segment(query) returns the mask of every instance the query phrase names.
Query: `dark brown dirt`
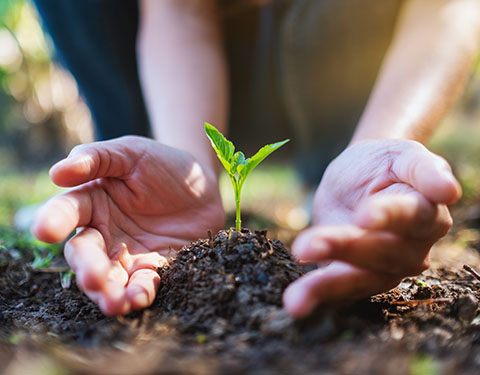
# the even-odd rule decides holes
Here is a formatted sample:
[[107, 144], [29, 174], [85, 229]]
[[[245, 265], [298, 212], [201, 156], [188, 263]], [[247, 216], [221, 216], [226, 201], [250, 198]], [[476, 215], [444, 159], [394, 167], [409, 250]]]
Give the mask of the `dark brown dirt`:
[[246, 331], [259, 328], [262, 319], [274, 309], [280, 308], [282, 304], [281, 295], [287, 285], [304, 273], [303, 269], [293, 258], [281, 242], [268, 240], [265, 231], [257, 231], [253, 233], [247, 230], [240, 231], [221, 231], [213, 238], [197, 241], [187, 248], [180, 251], [171, 265], [159, 271], [162, 283], [158, 293], [158, 300], [168, 315], [178, 318], [178, 326], [182, 332], [205, 333], [220, 335], [229, 333]]
[[[60, 286], [60, 273], [35, 270], [30, 265], [29, 259], [14, 260], [8, 253], [3, 252], [4, 259], [9, 259], [0, 268], [0, 332], [3, 338], [7, 338], [18, 329], [29, 334], [48, 332], [50, 336], [57, 337], [66, 342], [75, 342], [83, 346], [93, 346], [123, 337], [118, 329], [102, 328], [106, 325], [111, 324], [117, 319], [105, 317], [93, 303], [75, 286], [65, 289]], [[59, 268], [55, 264], [52, 269]], [[60, 268], [66, 268], [62, 264]]]
[[[60, 286], [59, 273], [34, 270], [29, 265], [30, 260], [26, 254], [19, 261], [14, 249], [0, 249], [0, 374], [35, 373], [41, 367], [43, 373], [116, 374], [367, 374], [478, 374], [480, 363], [479, 281], [461, 268], [436, 267], [415, 278], [407, 278], [394, 290], [351, 305], [322, 307], [307, 320], [295, 321], [286, 315], [281, 306], [282, 290], [303, 271], [280, 242], [267, 239], [265, 232], [232, 232], [230, 237], [223, 231], [213, 238], [198, 241], [183, 249], [169, 266], [159, 271], [163, 281], [157, 299], [151, 308], [122, 318], [107, 318], [73, 285], [65, 290]], [[448, 250], [457, 239], [454, 235], [444, 248]], [[469, 250], [469, 261], [480, 258]], [[54, 271], [65, 264], [50, 265]], [[470, 264], [478, 270], [479, 261]]]

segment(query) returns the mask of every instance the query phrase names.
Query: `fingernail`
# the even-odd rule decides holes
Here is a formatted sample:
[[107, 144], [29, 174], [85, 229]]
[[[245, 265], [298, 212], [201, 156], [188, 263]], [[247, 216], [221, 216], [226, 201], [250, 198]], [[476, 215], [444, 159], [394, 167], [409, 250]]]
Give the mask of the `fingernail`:
[[51, 167], [51, 170], [56, 169], [60, 167], [64, 164], [68, 164], [70, 167], [75, 166], [87, 166], [91, 164], [92, 158], [90, 155], [69, 155], [68, 157], [59, 161]]

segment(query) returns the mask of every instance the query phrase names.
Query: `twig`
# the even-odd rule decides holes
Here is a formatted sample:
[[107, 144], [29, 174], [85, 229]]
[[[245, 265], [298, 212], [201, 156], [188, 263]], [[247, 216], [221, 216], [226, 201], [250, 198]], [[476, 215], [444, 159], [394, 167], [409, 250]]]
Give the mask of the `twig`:
[[213, 238], [211, 230], [208, 230], [208, 246], [213, 249]]
[[423, 304], [443, 303], [447, 303], [452, 302], [452, 299], [448, 298], [439, 298], [435, 299], [425, 299], [421, 300], [401, 301], [394, 301], [390, 303], [394, 305], [398, 305], [417, 306]]
[[468, 265], [464, 265], [463, 268], [465, 270], [471, 274], [475, 279], [480, 280], [480, 274], [473, 269], [473, 268]]

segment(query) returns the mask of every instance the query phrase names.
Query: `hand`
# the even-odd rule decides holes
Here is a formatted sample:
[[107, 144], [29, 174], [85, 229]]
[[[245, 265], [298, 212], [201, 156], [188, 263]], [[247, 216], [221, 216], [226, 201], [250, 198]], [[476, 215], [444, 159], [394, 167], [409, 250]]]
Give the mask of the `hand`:
[[67, 242], [64, 251], [67, 261], [75, 272], [78, 286], [108, 315], [125, 314], [132, 310], [145, 308], [153, 302], [160, 280], [155, 268], [164, 265], [171, 248], [176, 249], [192, 240], [206, 236], [207, 230], [216, 231], [224, 226], [224, 216], [215, 173], [199, 164], [189, 153], [163, 145], [146, 138], [129, 136], [110, 141], [94, 143], [75, 147], [67, 158], [54, 165], [50, 171], [51, 178], [59, 186], [76, 188], [53, 198], [40, 209], [31, 231], [40, 239], [47, 242], [58, 242], [64, 240], [77, 227], [77, 234]]
[[305, 275], [291, 284], [284, 293], [284, 305], [288, 312], [295, 317], [305, 317], [320, 303], [360, 298], [388, 290], [397, 285], [406, 276], [419, 274], [428, 267], [428, 252], [432, 245], [447, 233], [453, 222], [446, 205], [454, 203], [461, 196], [461, 188], [444, 159], [430, 152], [418, 142], [403, 140], [373, 140], [358, 143], [348, 148], [329, 165], [315, 196], [314, 205], [313, 226], [299, 235], [292, 247], [294, 254], [302, 261], [330, 263]]

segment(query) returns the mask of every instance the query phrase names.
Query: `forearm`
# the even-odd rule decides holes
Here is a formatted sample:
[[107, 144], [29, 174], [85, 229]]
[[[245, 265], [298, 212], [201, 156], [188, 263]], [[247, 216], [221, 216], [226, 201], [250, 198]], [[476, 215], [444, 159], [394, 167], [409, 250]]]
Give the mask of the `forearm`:
[[220, 32], [217, 17], [216, 2], [212, 0], [141, 0], [141, 27], [137, 43], [140, 78], [155, 139], [170, 146], [189, 151], [204, 165], [211, 167], [216, 161], [203, 129], [203, 121], [211, 122], [222, 131], [226, 131], [227, 103], [227, 75]]
[[374, 89], [351, 143], [367, 139], [404, 138], [425, 142], [460, 94], [466, 82], [478, 52], [480, 41], [480, 2], [476, 0], [410, 0], [405, 5], [390, 49], [386, 56]]

